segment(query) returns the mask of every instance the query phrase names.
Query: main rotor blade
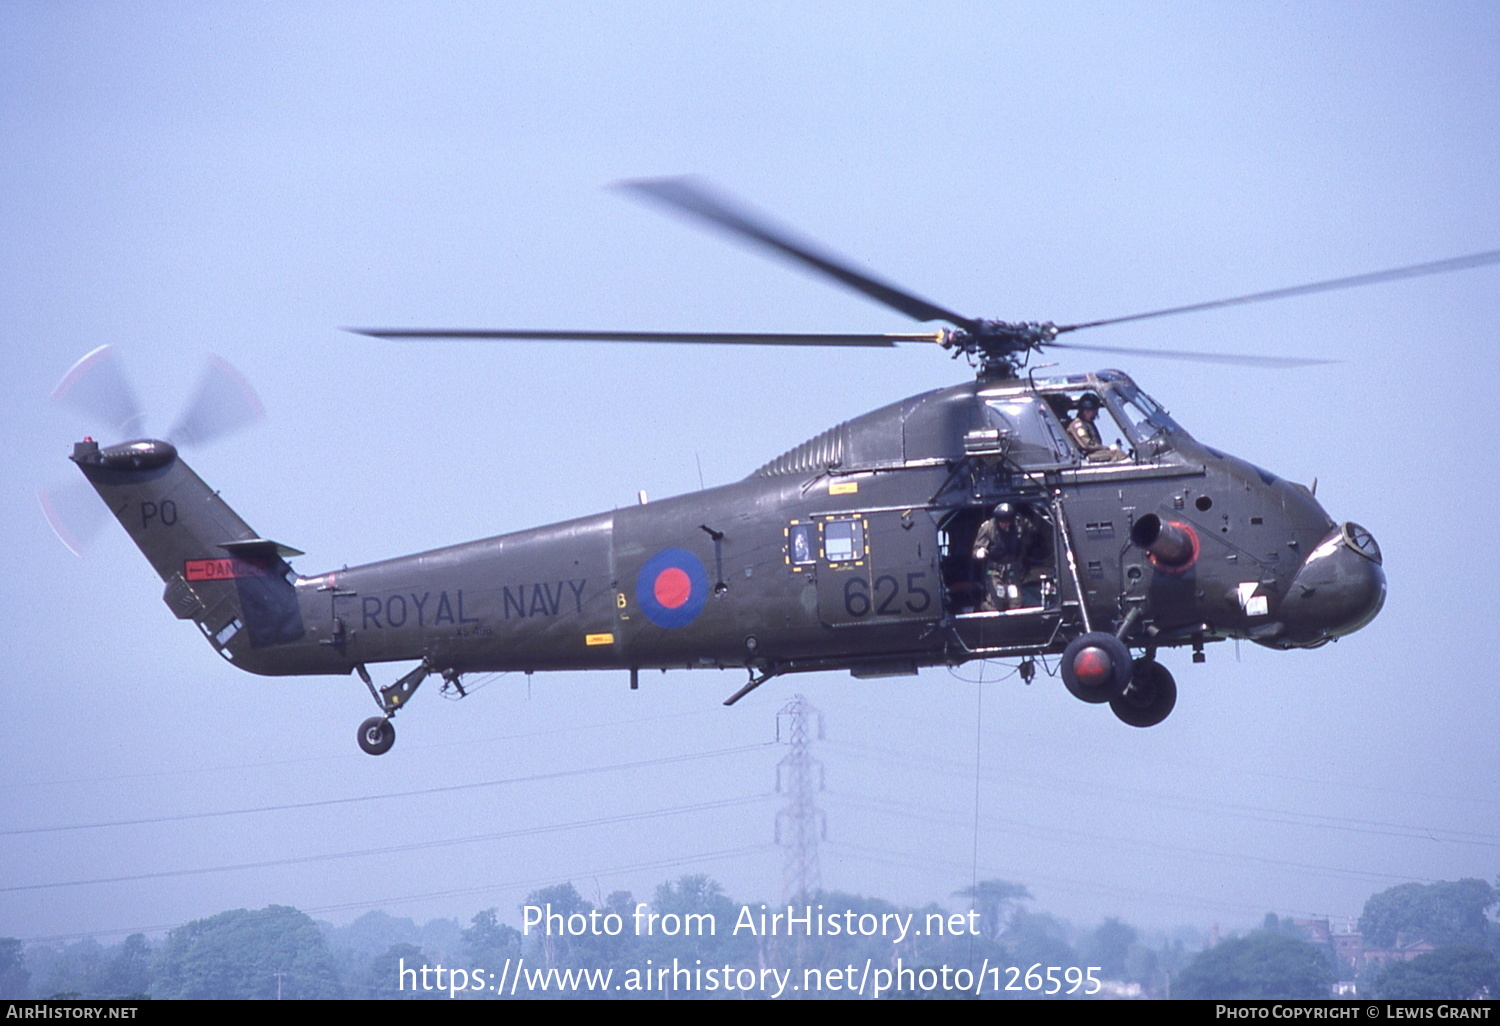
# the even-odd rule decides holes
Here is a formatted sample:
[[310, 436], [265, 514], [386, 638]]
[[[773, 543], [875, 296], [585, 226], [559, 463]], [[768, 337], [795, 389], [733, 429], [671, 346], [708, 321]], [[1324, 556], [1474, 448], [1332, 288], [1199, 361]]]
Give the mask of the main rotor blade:
[[1058, 333], [1088, 328], [1227, 307], [1360, 287], [1392, 281], [1445, 273], [1500, 263], [1500, 249], [1470, 255], [1259, 292], [1240, 296], [1058, 327]]
[[1047, 348], [1061, 348], [1075, 350], [1123, 354], [1135, 356], [1280, 369], [1330, 364], [1341, 362], [1333, 360], [1305, 358], [1213, 353], [1209, 352], [1174, 350], [1159, 350], [1135, 347], [1121, 347], [1057, 342], [1044, 343]]
[[245, 377], [220, 357], [211, 356], [202, 371], [189, 402], [177, 422], [168, 432], [168, 438], [178, 445], [200, 445], [240, 430], [264, 417], [264, 409], [257, 395]]
[[618, 187], [715, 226], [730, 234], [760, 245], [837, 281], [849, 288], [920, 321], [944, 320], [973, 333], [980, 328], [974, 320], [953, 312], [853, 268], [847, 260], [822, 251], [812, 242], [796, 238], [791, 232], [750, 213], [722, 194], [717, 194], [707, 182], [692, 176], [623, 181]]
[[71, 406], [93, 421], [96, 427], [106, 428], [119, 437], [128, 437], [140, 431], [144, 417], [112, 346], [105, 343], [81, 358], [70, 368], [51, 394], [53, 400]]
[[875, 334], [799, 333], [718, 333], [684, 332], [454, 329], [384, 329], [348, 328], [353, 333], [389, 340], [521, 340], [573, 342], [674, 343], [801, 346], [888, 347], [907, 342], [943, 344], [946, 332]]

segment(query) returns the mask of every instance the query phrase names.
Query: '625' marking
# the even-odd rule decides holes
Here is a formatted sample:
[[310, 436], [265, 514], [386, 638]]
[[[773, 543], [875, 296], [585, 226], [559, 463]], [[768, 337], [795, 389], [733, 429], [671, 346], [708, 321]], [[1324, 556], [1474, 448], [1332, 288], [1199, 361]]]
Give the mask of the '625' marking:
[[896, 575], [884, 574], [874, 577], [873, 584], [860, 577], [851, 577], [844, 583], [843, 596], [846, 613], [851, 617], [860, 618], [873, 614], [877, 616], [897, 616], [926, 613], [933, 605], [933, 595], [922, 582], [928, 575], [926, 571], [906, 572], [904, 584]]

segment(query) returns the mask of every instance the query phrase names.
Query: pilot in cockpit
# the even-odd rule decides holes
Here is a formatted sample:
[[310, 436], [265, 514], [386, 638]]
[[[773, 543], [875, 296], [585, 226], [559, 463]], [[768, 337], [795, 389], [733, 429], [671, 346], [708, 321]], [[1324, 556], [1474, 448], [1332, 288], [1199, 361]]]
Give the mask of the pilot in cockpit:
[[1086, 393], [1077, 401], [1077, 414], [1066, 425], [1067, 432], [1083, 453], [1088, 462], [1110, 462], [1128, 459], [1127, 455], [1117, 447], [1105, 445], [1102, 441], [1096, 422], [1102, 402], [1095, 393]]

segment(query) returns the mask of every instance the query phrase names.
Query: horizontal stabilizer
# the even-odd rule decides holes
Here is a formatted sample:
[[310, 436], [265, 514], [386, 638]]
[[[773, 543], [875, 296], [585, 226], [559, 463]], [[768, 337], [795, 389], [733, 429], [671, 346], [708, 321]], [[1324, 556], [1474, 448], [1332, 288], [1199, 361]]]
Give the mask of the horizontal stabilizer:
[[256, 537], [256, 538], [218, 543], [219, 547], [229, 551], [236, 556], [245, 557], [271, 557], [290, 558], [305, 555], [302, 551], [272, 540]]

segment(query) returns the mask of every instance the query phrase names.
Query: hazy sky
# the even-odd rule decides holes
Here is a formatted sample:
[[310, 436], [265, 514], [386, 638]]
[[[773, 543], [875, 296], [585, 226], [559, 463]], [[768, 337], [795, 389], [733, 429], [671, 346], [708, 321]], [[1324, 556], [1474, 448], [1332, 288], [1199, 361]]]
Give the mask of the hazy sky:
[[589, 897], [706, 871], [744, 902], [780, 897], [774, 714], [796, 692], [824, 711], [825, 887], [954, 905], [977, 853], [980, 875], [1025, 882], [1041, 907], [1087, 926], [1112, 913], [1138, 924], [1248, 925], [1265, 912], [1357, 916], [1367, 894], [1394, 884], [1500, 873], [1500, 657], [1495, 608], [1500, 269], [1096, 331], [1096, 343], [1317, 356], [1342, 363], [1288, 373], [1067, 354], [1064, 371], [1120, 362], [1200, 440], [1307, 483], [1333, 516], [1369, 526], [1384, 549], [1391, 597], [1372, 627], [1314, 653], [1215, 645], [1203, 667], [1168, 653], [1181, 690], [1176, 713], [1157, 729], [1132, 730], [1043, 677], [1028, 689], [997, 663], [874, 683], [831, 674], [777, 680], [728, 710], [739, 672], [650, 673], [632, 694], [624, 673], [509, 676], [450, 704], [430, 682], [399, 720], [396, 749], [378, 760], [357, 751], [353, 729], [374, 707], [356, 678], [260, 679], [234, 670], [162, 605], [158, 578], [113, 524], [79, 560], [55, 540], [37, 508], [36, 487], [70, 479], [69, 443], [93, 430], [46, 398], [73, 360], [105, 341], [120, 348], [158, 433], [170, 423], [207, 354], [220, 353], [256, 383], [268, 420], [188, 460], [259, 532], [308, 552], [294, 564], [306, 574], [633, 503], [731, 480], [835, 422], [969, 373], [931, 350], [813, 353], [793, 383], [783, 352], [639, 347], [375, 343], [337, 330], [363, 324], [705, 330], [906, 331], [910, 321], [600, 188], [621, 178], [695, 171], [934, 302], [979, 316], [1081, 321], [1500, 247], [1500, 11], [1493, 3], [1397, 4], [69, 4], [0, 4], [0, 426], [5, 440], [0, 648], [7, 658], [0, 732], [0, 934], [31, 938], [163, 928], [228, 908], [283, 902], [342, 923], [375, 906], [421, 919], [515, 906], [536, 885], [571, 880]]

